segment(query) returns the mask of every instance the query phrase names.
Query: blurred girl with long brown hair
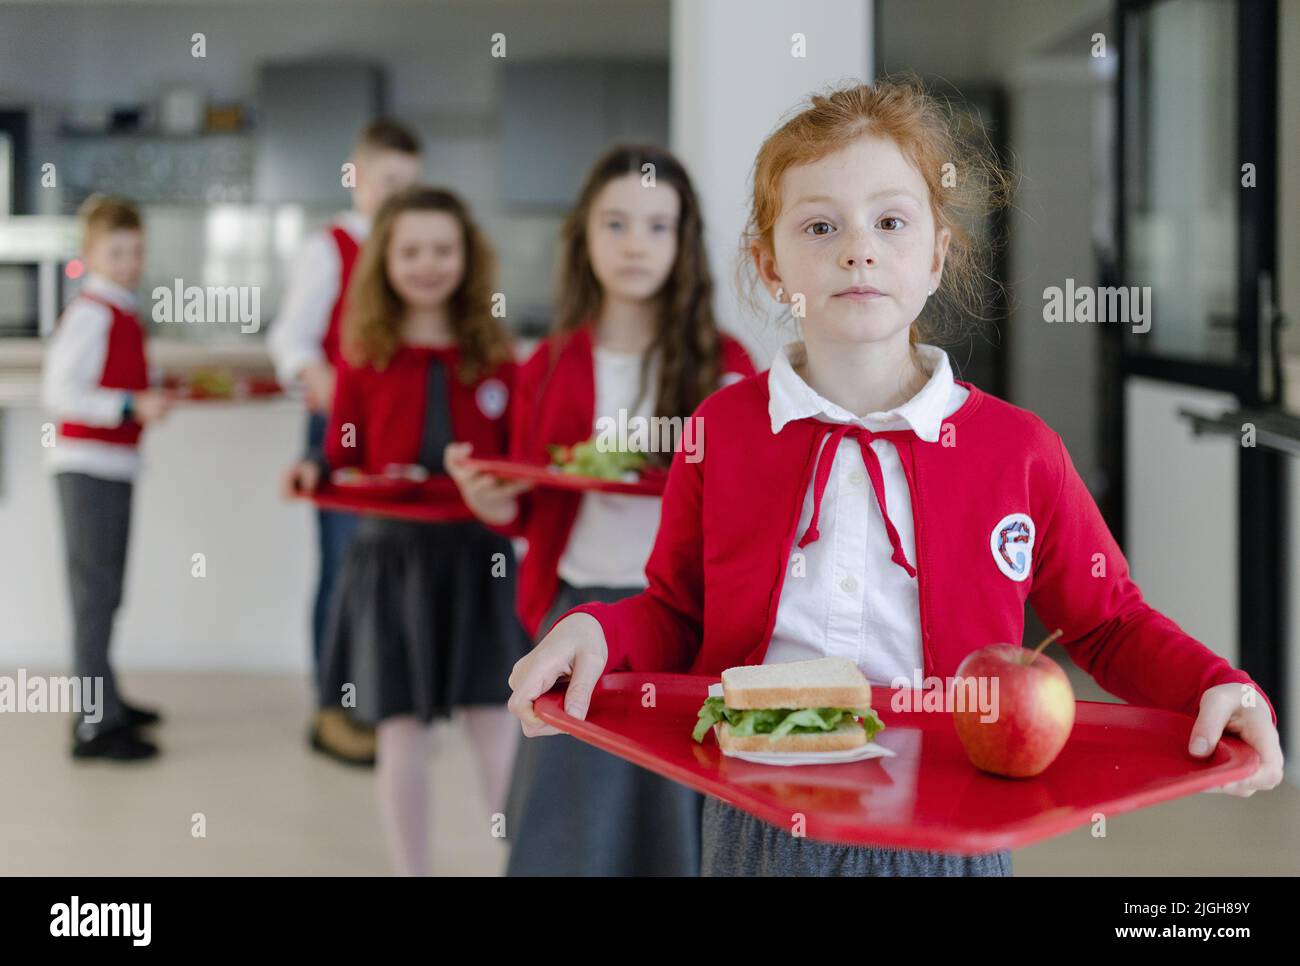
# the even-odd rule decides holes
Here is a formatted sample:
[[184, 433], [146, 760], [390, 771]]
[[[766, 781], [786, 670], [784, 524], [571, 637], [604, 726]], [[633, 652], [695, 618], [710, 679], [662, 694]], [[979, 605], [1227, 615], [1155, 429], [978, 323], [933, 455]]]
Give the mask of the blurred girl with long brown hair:
[[[712, 314], [712, 283], [705, 251], [699, 202], [683, 165], [667, 151], [653, 146], [621, 145], [596, 161], [564, 226], [553, 332], [520, 369], [512, 453], [525, 459], [547, 459], [549, 444], [569, 445], [591, 439], [602, 420], [685, 419], [716, 387], [754, 373], [742, 345], [719, 331]], [[507, 813], [507, 833], [512, 845], [508, 874], [597, 875], [698, 874], [700, 795], [565, 735], [528, 743], [528, 754], [516, 760]], [[659, 524], [660, 498], [538, 488], [521, 497], [462, 464], [469, 447], [453, 446], [448, 454], [448, 468], [469, 506], [485, 523], [512, 525], [529, 541], [519, 580], [519, 612], [529, 633], [539, 637], [559, 615], [581, 602], [618, 600], [645, 588], [644, 568]], [[648, 459], [666, 464], [672, 453], [652, 452]]]
[[[340, 699], [355, 694], [355, 714], [377, 728], [377, 781], [381, 816], [397, 872], [424, 875], [428, 861], [429, 800], [427, 782], [430, 724], [460, 708], [478, 756], [485, 798], [493, 814], [501, 810], [518, 733], [505, 705], [510, 669], [528, 645], [514, 610], [514, 563], [510, 540], [467, 517], [457, 522], [430, 523], [364, 517], [346, 560], [328, 623], [322, 690]], [[515, 371], [508, 334], [490, 311], [494, 284], [493, 254], [463, 202], [449, 191], [419, 186], [395, 194], [379, 211], [352, 282], [343, 330], [343, 355], [323, 453], [294, 467], [289, 481], [300, 489], [314, 490], [324, 473], [347, 466], [378, 474], [391, 467], [419, 465], [432, 474], [441, 473], [446, 446], [459, 440], [486, 454], [507, 452]], [[453, 487], [446, 499], [460, 507]]]

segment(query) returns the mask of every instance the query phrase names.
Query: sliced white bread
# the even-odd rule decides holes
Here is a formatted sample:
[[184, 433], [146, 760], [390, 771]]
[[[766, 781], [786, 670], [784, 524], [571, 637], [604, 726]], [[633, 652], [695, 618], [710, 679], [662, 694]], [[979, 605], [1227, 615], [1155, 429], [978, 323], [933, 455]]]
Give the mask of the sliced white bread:
[[842, 722], [835, 730], [829, 732], [788, 734], [775, 739], [765, 734], [747, 736], [737, 736], [730, 733], [728, 725], [724, 722], [718, 726], [717, 736], [719, 745], [724, 751], [759, 752], [820, 752], [844, 750], [867, 745], [866, 732], [860, 724], [850, 719]]
[[814, 660], [765, 665], [740, 666], [724, 670], [721, 675], [725, 706], [737, 710], [760, 709], [797, 709], [822, 707], [843, 708], [865, 708], [870, 706], [871, 696], [870, 684], [852, 661], [838, 656]]

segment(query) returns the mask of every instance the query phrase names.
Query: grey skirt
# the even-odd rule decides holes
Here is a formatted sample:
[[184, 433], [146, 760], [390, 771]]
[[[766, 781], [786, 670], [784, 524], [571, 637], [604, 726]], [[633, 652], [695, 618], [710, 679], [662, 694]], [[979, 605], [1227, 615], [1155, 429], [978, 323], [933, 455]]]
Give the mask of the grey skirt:
[[[511, 845], [507, 876], [698, 876], [700, 867], [700, 826], [703, 795], [565, 734], [523, 739], [518, 750], [506, 810], [506, 832]], [[570, 608], [591, 601], [611, 602], [638, 592], [631, 588], [574, 587], [563, 583], [541, 627], [548, 628]]]
[[702, 833], [702, 876], [806, 876], [861, 877], [890, 876], [984, 877], [1013, 875], [1010, 851], [1001, 851], [972, 856], [944, 853], [831, 843], [791, 835], [789, 831], [759, 819], [711, 796], [704, 805]]
[[348, 551], [331, 603], [322, 668], [322, 695], [337, 702], [349, 684], [355, 688], [355, 716], [371, 725], [397, 715], [413, 715], [425, 722], [448, 717], [457, 706], [504, 705], [511, 694], [508, 679], [515, 662], [528, 651], [527, 636], [515, 613], [515, 561], [510, 541], [473, 521], [433, 524], [378, 518], [363, 518]]

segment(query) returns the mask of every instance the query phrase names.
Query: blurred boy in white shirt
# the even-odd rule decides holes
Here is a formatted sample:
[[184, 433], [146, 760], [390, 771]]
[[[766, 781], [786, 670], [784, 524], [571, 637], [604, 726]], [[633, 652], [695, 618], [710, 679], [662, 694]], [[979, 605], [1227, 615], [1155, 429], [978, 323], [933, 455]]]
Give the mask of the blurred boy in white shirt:
[[[307, 449], [320, 450], [332, 401], [348, 282], [375, 213], [391, 194], [420, 180], [423, 164], [419, 141], [411, 131], [394, 121], [382, 119], [370, 123], [361, 133], [349, 163], [353, 165], [352, 209], [309, 237], [295, 261], [282, 305], [267, 340], [280, 383], [304, 387], [309, 411]], [[319, 702], [310, 737], [312, 747], [348, 763], [373, 764], [375, 741], [372, 730], [351, 719], [340, 706], [340, 682], [321, 681], [321, 646], [336, 576], [355, 530], [356, 517], [346, 513], [318, 511], [320, 567], [312, 620], [313, 651]]]

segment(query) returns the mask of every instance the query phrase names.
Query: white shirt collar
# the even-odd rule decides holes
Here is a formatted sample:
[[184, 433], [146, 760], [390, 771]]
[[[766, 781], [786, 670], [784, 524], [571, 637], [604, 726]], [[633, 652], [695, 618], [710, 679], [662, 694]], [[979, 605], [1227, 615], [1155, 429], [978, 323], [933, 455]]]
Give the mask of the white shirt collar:
[[802, 343], [795, 342], [787, 345], [778, 353], [769, 370], [769, 412], [773, 435], [791, 421], [811, 417], [830, 422], [854, 424], [873, 431], [910, 429], [925, 442], [937, 442], [954, 383], [949, 358], [945, 351], [933, 345], [917, 344], [916, 349], [930, 375], [926, 385], [910, 399], [891, 410], [872, 412], [860, 418], [816, 393], [795, 370], [792, 361], [794, 354], [802, 351]]
[[132, 312], [136, 310], [137, 301], [133, 293], [103, 276], [90, 271], [86, 276], [81, 288], [81, 292], [107, 301], [125, 311]]

